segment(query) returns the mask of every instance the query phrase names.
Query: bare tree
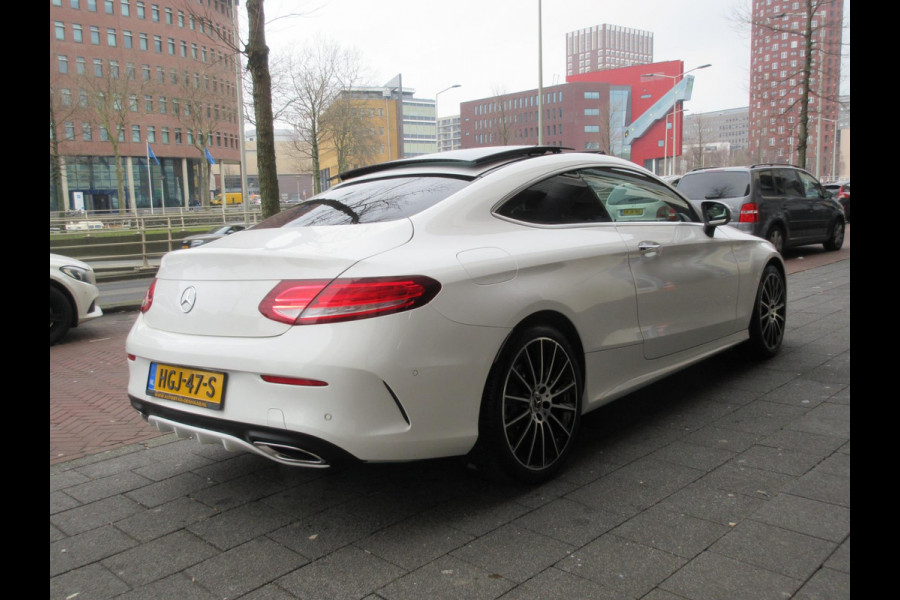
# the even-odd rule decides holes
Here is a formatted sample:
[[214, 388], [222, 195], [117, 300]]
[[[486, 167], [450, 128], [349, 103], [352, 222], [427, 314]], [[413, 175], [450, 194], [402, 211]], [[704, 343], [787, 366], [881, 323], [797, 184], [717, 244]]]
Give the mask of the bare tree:
[[372, 119], [368, 116], [369, 104], [363, 100], [356, 99], [346, 90], [326, 108], [321, 122], [321, 126], [325, 141], [336, 153], [338, 172], [343, 172], [355, 165], [365, 165], [371, 163], [375, 154], [376, 137], [372, 125]]
[[[284, 103], [286, 119], [296, 134], [295, 151], [308, 154], [312, 163], [314, 193], [319, 193], [323, 187], [320, 177], [322, 151], [327, 141], [338, 141], [343, 149], [350, 151], [340, 124], [334, 118], [328, 123], [328, 112], [343, 93], [351, 89], [358, 77], [359, 63], [355, 53], [345, 50], [330, 42], [320, 39], [288, 57], [288, 96]], [[352, 108], [352, 104], [346, 104], [343, 108]]]
[[69, 88], [54, 88], [52, 81], [50, 87], [50, 163], [51, 177], [56, 193], [56, 210], [61, 211], [66, 210], [66, 199], [63, 194], [62, 179], [62, 167], [60, 149], [60, 145], [66, 142], [65, 123], [74, 117], [78, 112], [78, 106]]

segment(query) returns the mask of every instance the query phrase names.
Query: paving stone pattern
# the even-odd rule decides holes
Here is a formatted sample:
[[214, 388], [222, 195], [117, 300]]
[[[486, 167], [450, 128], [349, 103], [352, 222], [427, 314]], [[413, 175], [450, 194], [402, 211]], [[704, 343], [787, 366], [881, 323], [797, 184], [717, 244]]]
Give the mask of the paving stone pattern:
[[[727, 352], [587, 415], [574, 458], [557, 480], [532, 488], [490, 482], [455, 459], [319, 471], [283, 467], [258, 457], [157, 433], [137, 417], [125, 398], [124, 339], [135, 313], [108, 314], [51, 349], [50, 599], [106, 599], [418, 599], [779, 600], [850, 599], [850, 260], [790, 274], [788, 330], [782, 354], [767, 362], [750, 363], [738, 352]], [[75, 384], [87, 378], [95, 382], [92, 390]], [[78, 435], [66, 418], [84, 424]]]

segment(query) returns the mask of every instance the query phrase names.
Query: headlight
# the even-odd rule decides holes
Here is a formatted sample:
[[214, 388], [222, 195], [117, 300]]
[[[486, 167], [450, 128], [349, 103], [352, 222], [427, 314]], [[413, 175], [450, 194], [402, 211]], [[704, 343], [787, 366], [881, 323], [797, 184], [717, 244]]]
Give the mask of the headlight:
[[96, 280], [93, 270], [71, 265], [60, 267], [60, 271], [72, 278], [79, 281], [92, 284], [95, 284]]

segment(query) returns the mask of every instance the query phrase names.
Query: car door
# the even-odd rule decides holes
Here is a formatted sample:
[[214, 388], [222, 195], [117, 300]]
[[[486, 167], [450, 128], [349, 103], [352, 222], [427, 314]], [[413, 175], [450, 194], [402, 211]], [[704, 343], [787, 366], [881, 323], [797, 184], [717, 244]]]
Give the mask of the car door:
[[[604, 170], [595, 170], [584, 175], [590, 185], [600, 187], [625, 182], [642, 193], [645, 206], [666, 207], [644, 212], [641, 221], [629, 215], [627, 220], [613, 219], [627, 247], [629, 265], [635, 285], [639, 327], [642, 334], [645, 359], [654, 359], [699, 346], [734, 333], [737, 327], [736, 318], [739, 272], [731, 243], [721, 231], [716, 231], [711, 238], [690, 203], [668, 187], [641, 173], [618, 167]], [[610, 215], [618, 214], [608, 208]]]
[[810, 217], [809, 224], [809, 237], [817, 240], [828, 239], [830, 226], [836, 212], [833, 198], [812, 175], [799, 170], [798, 176], [804, 188], [806, 197], [809, 202]]
[[774, 170], [776, 185], [784, 197], [783, 210], [788, 229], [786, 236], [785, 245], [793, 245], [809, 239], [814, 235], [812, 201], [807, 195], [796, 169], [779, 168]]

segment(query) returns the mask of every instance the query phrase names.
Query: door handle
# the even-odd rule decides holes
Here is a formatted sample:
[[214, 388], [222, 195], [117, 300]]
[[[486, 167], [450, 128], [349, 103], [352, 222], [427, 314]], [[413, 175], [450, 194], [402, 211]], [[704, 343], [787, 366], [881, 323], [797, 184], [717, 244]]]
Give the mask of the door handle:
[[657, 254], [661, 249], [661, 245], [658, 243], [646, 241], [638, 243], [638, 251], [643, 255]]

